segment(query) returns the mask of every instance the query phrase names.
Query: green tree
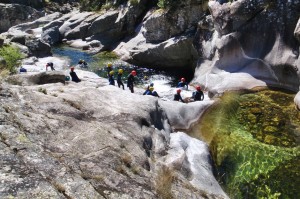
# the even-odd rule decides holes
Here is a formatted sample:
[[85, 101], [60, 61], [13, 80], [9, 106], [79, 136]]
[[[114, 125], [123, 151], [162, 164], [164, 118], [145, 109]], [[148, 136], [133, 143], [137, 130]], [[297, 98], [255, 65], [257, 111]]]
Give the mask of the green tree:
[[0, 48], [0, 57], [1, 57], [6, 61], [6, 65], [1, 68], [0, 67], [0, 71], [4, 70], [8, 70], [11, 74], [16, 73], [16, 68], [19, 66], [20, 62], [21, 59], [24, 58], [20, 52], [18, 48], [8, 45], [9, 46], [4, 46]]

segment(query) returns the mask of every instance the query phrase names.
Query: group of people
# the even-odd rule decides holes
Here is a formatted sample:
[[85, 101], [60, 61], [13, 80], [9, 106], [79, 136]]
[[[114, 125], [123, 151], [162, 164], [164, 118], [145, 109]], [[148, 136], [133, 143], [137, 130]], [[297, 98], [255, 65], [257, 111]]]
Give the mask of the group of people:
[[191, 97], [187, 98], [186, 100], [182, 99], [181, 94], [181, 88], [186, 88], [188, 91], [188, 84], [185, 79], [186, 78], [181, 78], [180, 82], [177, 84], [177, 88], [176, 93], [174, 96], [174, 101], [180, 101], [185, 103], [185, 102], [202, 101], [204, 100], [204, 96], [203, 91], [202, 91], [200, 86], [196, 86], [196, 91], [193, 92]]
[[[177, 84], [177, 88], [176, 93], [173, 100], [183, 102], [202, 101], [204, 100], [204, 96], [203, 91], [202, 91], [200, 86], [196, 86], [196, 91], [193, 92], [191, 97], [190, 97], [186, 100], [183, 99], [181, 95], [181, 89], [185, 87], [188, 91], [188, 84], [185, 79], [186, 78], [181, 78], [179, 83]], [[134, 93], [134, 83], [135, 79], [134, 78], [137, 74], [135, 70], [132, 70], [130, 74], [128, 75], [127, 80], [127, 86], [131, 92], [132, 93]], [[108, 62], [107, 67], [107, 72], [109, 83], [109, 85], [115, 85], [114, 72], [112, 68], [112, 64]], [[149, 95], [157, 97], [159, 97], [158, 93], [154, 90], [154, 84], [150, 83], [143, 94], [144, 95]], [[118, 69], [117, 80], [117, 82], [119, 89], [122, 85], [122, 89], [125, 90], [124, 85], [122, 81], [123, 69]], [[70, 67], [70, 75], [72, 79], [72, 81], [77, 82], [81, 82], [81, 79], [79, 79], [75, 71], [74, 72], [75, 67]], [[49, 66], [53, 72], [54, 69], [55, 70], [52, 62], [50, 62], [46, 64], [46, 71]], [[84, 64], [82, 59], [81, 61], [80, 59], [81, 64]]]
[[[128, 75], [127, 80], [127, 86], [131, 92], [132, 93], [134, 93], [134, 78], [137, 74], [135, 70], [132, 70], [130, 74]], [[108, 63], [107, 66], [107, 72], [109, 83], [109, 85], [115, 85], [114, 72], [112, 68], [112, 64], [110, 63]], [[122, 85], [123, 90], [125, 90], [124, 85], [122, 81], [123, 69], [118, 69], [117, 82], [119, 89]]]
[[[177, 88], [178, 88], [175, 95], [174, 96], [174, 101], [188, 102], [197, 101], [202, 101], [204, 100], [204, 96], [203, 91], [202, 91], [200, 86], [196, 86], [196, 91], [193, 92], [191, 97], [188, 98], [187, 101], [183, 100], [181, 96], [181, 88], [186, 88], [188, 91], [188, 84], [185, 79], [186, 78], [181, 78], [179, 84], [178, 82]], [[130, 90], [133, 94], [134, 92], [134, 78], [136, 75], [136, 71], [134, 70], [128, 75], [127, 80], [127, 86]], [[107, 66], [107, 72], [109, 83], [109, 85], [115, 85], [114, 72], [112, 68], [112, 64], [110, 62]], [[154, 90], [154, 84], [150, 83], [143, 94], [144, 95], [149, 95], [157, 97], [159, 97], [158, 93]], [[122, 81], [123, 69], [118, 69], [117, 82], [119, 89], [122, 85], [123, 91], [124, 89], [124, 85]]]

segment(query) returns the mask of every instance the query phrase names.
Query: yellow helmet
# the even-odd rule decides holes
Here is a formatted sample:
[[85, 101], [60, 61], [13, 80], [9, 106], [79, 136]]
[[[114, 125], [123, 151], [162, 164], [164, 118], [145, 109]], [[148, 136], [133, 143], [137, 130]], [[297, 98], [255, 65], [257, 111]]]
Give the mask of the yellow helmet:
[[149, 90], [152, 91], [154, 90], [154, 87], [149, 87]]
[[112, 63], [108, 63], [107, 65], [108, 67], [112, 67]]
[[120, 74], [122, 74], [123, 73], [123, 69], [119, 69], [118, 72]]
[[112, 75], [114, 74], [114, 71], [110, 71], [109, 74]]

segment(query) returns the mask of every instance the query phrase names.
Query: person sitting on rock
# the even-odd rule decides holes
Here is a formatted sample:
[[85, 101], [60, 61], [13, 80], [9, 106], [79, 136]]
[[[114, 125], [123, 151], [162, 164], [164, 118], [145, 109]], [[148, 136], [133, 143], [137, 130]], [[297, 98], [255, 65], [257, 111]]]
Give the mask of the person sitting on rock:
[[186, 78], [181, 78], [181, 81], [178, 83], [177, 88], [184, 88], [186, 86], [187, 91], [188, 89], [188, 84], [185, 79]]
[[134, 94], [134, 76], [136, 76], [137, 75], [135, 70], [134, 70], [128, 75], [127, 80], [127, 88], [128, 86], [132, 94], [133, 92]]
[[156, 91], [153, 91], [152, 94], [152, 96], [159, 97], [160, 97]]
[[154, 86], [154, 83], [150, 83], [147, 87], [144, 93], [142, 94], [145, 95], [146, 95], [146, 94], [149, 90], [149, 88]]
[[55, 69], [54, 70], [54, 66], [52, 62], [50, 62], [46, 64], [46, 72], [48, 69], [49, 66], [53, 72]]
[[145, 95], [151, 95], [157, 97], [159, 97], [158, 93], [155, 91], [154, 92], [154, 87], [149, 87], [149, 89], [147, 90]]
[[77, 83], [82, 81], [78, 78], [78, 77], [76, 73], [75, 71], [74, 73], [74, 67], [72, 67], [70, 68], [71, 72], [70, 70], [70, 75], [72, 79], [72, 81], [76, 82]]
[[203, 101], [204, 99], [204, 95], [202, 91], [200, 86], [197, 86], [196, 88], [196, 92], [195, 90], [192, 94], [191, 100], [194, 101]]
[[22, 65], [20, 69], [19, 68], [20, 73], [24, 72], [28, 72], [27, 71], [25, 68], [24, 69]]
[[[154, 87], [150, 87], [145, 91], [145, 95], [152, 95], [154, 93], [152, 93], [154, 89]], [[144, 94], [143, 93], [143, 95], [144, 95]]]
[[109, 85], [115, 85], [114, 75], [114, 71], [110, 71], [109, 76]]
[[124, 91], [124, 85], [122, 81], [123, 69], [119, 69], [118, 71], [117, 80], [118, 87], [120, 88], [120, 86], [122, 86]]
[[174, 101], [179, 101], [184, 102], [184, 100], [182, 98], [180, 92], [181, 94], [181, 89], [177, 89], [176, 94], [174, 96]]

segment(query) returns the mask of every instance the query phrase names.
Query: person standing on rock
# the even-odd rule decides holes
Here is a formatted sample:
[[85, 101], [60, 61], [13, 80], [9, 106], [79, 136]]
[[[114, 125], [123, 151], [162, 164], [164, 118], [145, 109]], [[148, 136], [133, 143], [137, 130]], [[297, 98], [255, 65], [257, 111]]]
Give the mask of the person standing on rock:
[[181, 89], [177, 89], [176, 94], [174, 96], [174, 101], [180, 101], [184, 103], [184, 100], [182, 98], [180, 92], [181, 94]]
[[125, 90], [124, 87], [124, 85], [122, 81], [123, 69], [119, 69], [118, 71], [117, 80], [118, 87], [120, 88], [121, 85], [123, 88], [123, 90]]
[[108, 78], [109, 76], [109, 75], [112, 70], [112, 63], [108, 63], [107, 66], [107, 70], [106, 68], [107, 72]]
[[53, 72], [55, 69], [54, 70], [54, 66], [52, 62], [50, 62], [46, 64], [46, 72], [48, 69], [49, 66]]
[[109, 74], [109, 85], [115, 85], [114, 75], [114, 71], [110, 71]]
[[128, 86], [132, 94], [133, 92], [134, 94], [134, 76], [136, 76], [136, 71], [134, 70], [128, 75], [127, 82], [127, 88]]
[[74, 73], [74, 67], [72, 67], [70, 68], [71, 72], [70, 70], [70, 75], [72, 79], [72, 81], [76, 82], [77, 83], [82, 81], [78, 78], [78, 77], [76, 73], [75, 71]]
[[177, 88], [184, 88], [186, 85], [186, 90], [188, 90], [188, 84], [185, 79], [186, 78], [181, 78], [181, 81], [178, 83]]

